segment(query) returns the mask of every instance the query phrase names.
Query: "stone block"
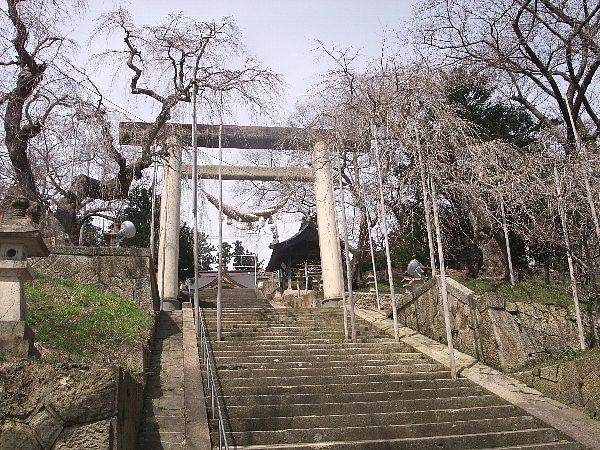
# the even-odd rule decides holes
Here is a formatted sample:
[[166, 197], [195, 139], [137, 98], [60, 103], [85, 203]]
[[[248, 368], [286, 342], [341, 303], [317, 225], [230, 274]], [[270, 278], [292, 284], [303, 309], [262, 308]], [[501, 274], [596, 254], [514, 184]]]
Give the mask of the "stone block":
[[31, 258], [30, 262], [35, 271], [56, 278], [70, 278], [85, 284], [95, 285], [106, 292], [111, 292], [130, 299], [144, 308], [150, 310], [159, 310], [158, 290], [150, 256], [149, 249], [129, 248], [78, 247], [64, 247], [54, 246], [50, 248], [52, 254], [47, 258]]
[[26, 320], [26, 305], [24, 295], [24, 287], [23, 282], [32, 279], [32, 273], [27, 265], [27, 261], [0, 260], [0, 321], [13, 321]]
[[115, 432], [112, 420], [107, 419], [83, 425], [77, 425], [64, 429], [54, 444], [53, 450], [72, 450], [76, 449], [97, 450], [104, 450], [116, 447], [113, 442]]
[[546, 380], [553, 382], [558, 382], [558, 372], [559, 366], [557, 365], [552, 365], [550, 366], [545, 366], [540, 368], [539, 373], [539, 377]]
[[43, 408], [36, 413], [29, 423], [30, 426], [36, 434], [39, 441], [44, 448], [50, 448], [57, 438], [63, 429], [62, 422], [46, 409]]
[[446, 277], [446, 282], [448, 293], [456, 298], [459, 302], [469, 305], [469, 297], [475, 293], [465, 286], [452, 279], [453, 278]]
[[27, 324], [23, 321], [0, 321], [0, 356], [7, 358], [25, 358], [39, 356], [39, 355], [33, 344], [34, 344], [35, 334]]
[[46, 400], [46, 405], [56, 412], [63, 421], [68, 424], [91, 422], [95, 420], [103, 419], [116, 415], [117, 402], [116, 389], [118, 374], [116, 370], [99, 368], [90, 370], [72, 371], [59, 378]]
[[496, 293], [487, 293], [479, 297], [478, 307], [481, 312], [489, 308], [500, 309], [505, 309], [505, 299], [500, 295]]
[[37, 440], [33, 431], [27, 424], [9, 420], [0, 423], [0, 450], [41, 450], [42, 448]]
[[506, 371], [521, 367], [527, 362], [527, 352], [520, 332], [511, 314], [499, 309], [490, 308], [482, 314], [481, 338], [484, 361], [488, 364]]

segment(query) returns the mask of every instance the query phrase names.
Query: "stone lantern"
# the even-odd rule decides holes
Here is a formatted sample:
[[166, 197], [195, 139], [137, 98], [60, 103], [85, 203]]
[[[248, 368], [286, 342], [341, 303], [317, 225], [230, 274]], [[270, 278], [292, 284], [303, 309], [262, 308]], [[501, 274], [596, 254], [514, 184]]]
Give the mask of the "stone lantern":
[[13, 212], [12, 217], [4, 219], [0, 224], [0, 356], [30, 356], [36, 353], [33, 344], [34, 334], [27, 324], [27, 311], [24, 293], [24, 282], [33, 279], [33, 275], [26, 258], [34, 256], [49, 256], [49, 251], [43, 240], [40, 232], [25, 217], [25, 211], [29, 205], [29, 201], [24, 198], [16, 198], [13, 202]]

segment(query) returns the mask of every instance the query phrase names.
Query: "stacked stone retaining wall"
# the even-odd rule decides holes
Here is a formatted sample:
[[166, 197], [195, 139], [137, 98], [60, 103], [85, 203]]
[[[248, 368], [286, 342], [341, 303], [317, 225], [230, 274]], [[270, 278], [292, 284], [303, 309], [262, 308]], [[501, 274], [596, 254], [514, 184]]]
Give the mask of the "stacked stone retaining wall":
[[[516, 370], [542, 360], [563, 356], [565, 352], [579, 348], [578, 336], [576, 323], [572, 310], [554, 305], [507, 302], [497, 294], [487, 294], [479, 297], [471, 290], [450, 278], [447, 278], [449, 306], [453, 323], [452, 333], [455, 348], [474, 357], [496, 368], [506, 371]], [[409, 327], [439, 342], [446, 342], [446, 335], [442, 304], [437, 279], [433, 279], [413, 291], [397, 297], [398, 317], [400, 325]], [[591, 336], [594, 321], [591, 314], [585, 313], [584, 320], [587, 336]], [[375, 304], [374, 294], [356, 294], [361, 304]], [[386, 296], [382, 296], [382, 303], [390, 302]]]
[[143, 383], [128, 372], [117, 367], [101, 368], [77, 367], [63, 368], [52, 365], [33, 363], [0, 363], [0, 449], [23, 450], [48, 449], [56, 450], [77, 449], [133, 449], [141, 414], [143, 395]]
[[570, 360], [544, 366], [514, 374], [516, 378], [564, 404], [582, 409], [594, 418], [600, 418], [600, 354], [593, 352]]
[[130, 299], [147, 310], [159, 310], [159, 300], [154, 268], [151, 258], [149, 249], [137, 248], [85, 247], [50, 246], [50, 256], [46, 258], [31, 258], [30, 263], [34, 271], [55, 278], [70, 278], [85, 284], [94, 285], [105, 291], [115, 293], [125, 298]]
[[[115, 366], [89, 367], [81, 365], [54, 365], [36, 362], [0, 362], [0, 450], [61, 449], [135, 449], [137, 433], [141, 417], [146, 371], [149, 365], [151, 334], [146, 341], [126, 346], [129, 352], [124, 356], [127, 369]], [[94, 285], [107, 292], [115, 293], [136, 303], [146, 310], [159, 310], [159, 301], [154, 269], [148, 249], [132, 248], [65, 247], [50, 246], [51, 255], [46, 258], [31, 258], [30, 262], [34, 271], [50, 277], [73, 279], [84, 284]]]

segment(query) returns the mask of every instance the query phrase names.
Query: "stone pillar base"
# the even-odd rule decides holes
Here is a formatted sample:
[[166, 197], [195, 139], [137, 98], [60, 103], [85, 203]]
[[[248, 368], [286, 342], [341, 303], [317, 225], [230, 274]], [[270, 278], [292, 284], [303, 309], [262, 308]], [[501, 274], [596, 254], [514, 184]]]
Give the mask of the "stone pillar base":
[[321, 307], [334, 308], [338, 308], [342, 306], [342, 299], [340, 298], [329, 298], [321, 301]]
[[7, 357], [18, 358], [39, 357], [39, 352], [35, 349], [34, 344], [35, 334], [25, 321], [0, 321], [0, 357]]
[[181, 308], [181, 303], [176, 299], [170, 298], [166, 298], [161, 300], [161, 310], [164, 311], [171, 311], [180, 310]]

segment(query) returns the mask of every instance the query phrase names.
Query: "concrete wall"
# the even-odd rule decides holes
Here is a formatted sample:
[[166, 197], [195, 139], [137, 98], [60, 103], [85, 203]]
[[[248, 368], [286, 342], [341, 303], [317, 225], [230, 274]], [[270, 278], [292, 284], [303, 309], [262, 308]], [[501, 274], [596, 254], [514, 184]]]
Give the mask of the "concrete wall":
[[0, 448], [19, 450], [48, 449], [58, 450], [75, 449], [134, 449], [143, 403], [143, 382], [118, 367], [104, 368], [75, 367], [67, 368], [44, 364], [30, 363], [0, 364], [1, 375], [0, 380]]
[[94, 285], [108, 292], [113, 292], [131, 300], [148, 310], [159, 310], [159, 300], [154, 268], [151, 259], [149, 249], [137, 248], [85, 247], [49, 246], [51, 254], [48, 258], [31, 258], [30, 262], [34, 271], [54, 278], [70, 278], [82, 283]]
[[[537, 304], [505, 302], [500, 296], [493, 294], [477, 296], [470, 289], [447, 277], [450, 310], [452, 316], [454, 345], [456, 349], [473, 356], [491, 366], [506, 371], [512, 371], [542, 360], [563, 356], [566, 350], [579, 348], [576, 323], [572, 311], [558, 306]], [[435, 278], [411, 292], [397, 297], [398, 311], [398, 318], [400, 325], [409, 327], [439, 342], [446, 342], [446, 337], [442, 303]], [[358, 294], [359, 303], [375, 305], [374, 294]], [[586, 335], [591, 335], [592, 317], [586, 314], [584, 321], [586, 325]], [[383, 295], [382, 302], [384, 306], [389, 304], [387, 297]]]

